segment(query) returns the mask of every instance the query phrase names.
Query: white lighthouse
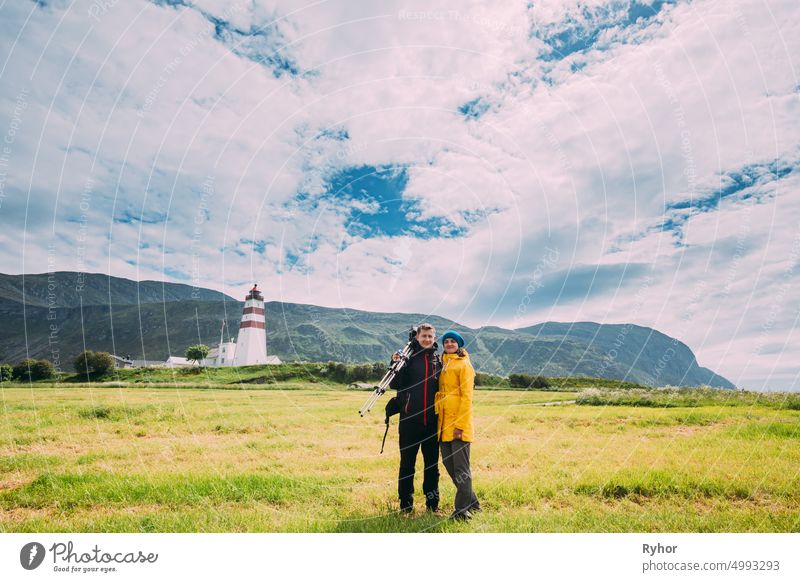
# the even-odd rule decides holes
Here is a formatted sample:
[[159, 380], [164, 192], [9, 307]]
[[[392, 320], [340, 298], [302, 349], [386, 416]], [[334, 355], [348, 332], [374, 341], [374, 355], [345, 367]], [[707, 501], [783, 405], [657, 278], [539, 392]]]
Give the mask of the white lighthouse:
[[238, 366], [273, 363], [267, 359], [265, 314], [263, 296], [255, 284], [246, 297], [235, 350], [233, 365]]

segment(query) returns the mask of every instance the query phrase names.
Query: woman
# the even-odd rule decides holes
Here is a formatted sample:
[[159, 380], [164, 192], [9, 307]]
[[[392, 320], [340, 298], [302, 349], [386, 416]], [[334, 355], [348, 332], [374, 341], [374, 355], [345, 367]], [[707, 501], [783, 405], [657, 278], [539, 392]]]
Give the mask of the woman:
[[464, 339], [457, 332], [449, 330], [442, 337], [444, 352], [442, 359], [443, 365], [439, 380], [439, 389], [435, 398], [435, 409], [438, 416], [438, 436], [443, 463], [457, 490], [455, 501], [455, 510], [450, 518], [462, 520], [470, 519], [473, 512], [480, 510], [480, 504], [472, 488], [470, 465], [470, 445], [473, 440], [473, 425], [472, 404], [475, 373], [468, 354], [464, 348]]

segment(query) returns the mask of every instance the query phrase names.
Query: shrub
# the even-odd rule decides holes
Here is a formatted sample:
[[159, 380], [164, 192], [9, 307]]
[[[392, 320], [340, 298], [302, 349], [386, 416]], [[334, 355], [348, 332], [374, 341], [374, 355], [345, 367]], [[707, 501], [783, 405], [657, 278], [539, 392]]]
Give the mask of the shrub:
[[87, 350], [78, 355], [73, 362], [74, 370], [80, 375], [85, 375], [87, 380], [90, 380], [92, 376], [101, 376], [114, 369], [115, 365], [113, 358], [108, 352], [96, 352]]
[[531, 387], [534, 389], [547, 389], [551, 387], [550, 383], [545, 377], [541, 376], [536, 376], [533, 380]]
[[551, 387], [550, 382], [545, 377], [537, 375], [535, 377], [528, 374], [511, 374], [509, 377], [509, 382], [512, 387], [528, 389], [546, 389]]
[[503, 377], [491, 374], [476, 372], [475, 379], [475, 386], [500, 386], [504, 381]]
[[23, 381], [34, 381], [51, 378], [56, 373], [52, 363], [43, 359], [38, 360], [28, 358], [15, 365], [12, 373], [13, 377]]
[[88, 381], [92, 368], [91, 362], [94, 352], [90, 350], [86, 350], [77, 356], [73, 362], [73, 366], [77, 374], [82, 375], [86, 375]]
[[102, 375], [107, 373], [115, 368], [115, 363], [113, 357], [107, 352], [95, 352], [91, 363], [94, 374]]
[[337, 362], [328, 362], [326, 366], [319, 372], [335, 382], [347, 384], [354, 382], [362, 382], [380, 379], [386, 372], [387, 366], [381, 363], [350, 365]]
[[510, 386], [517, 388], [526, 388], [531, 384], [532, 379], [529, 375], [525, 374], [515, 374], [509, 374], [509, 382]]
[[11, 380], [13, 376], [13, 367], [8, 364], [2, 364], [0, 367], [0, 382], [6, 382]]
[[350, 382], [354, 382], [365, 381], [370, 379], [372, 375], [372, 365], [368, 364], [358, 365], [352, 367], [350, 371]]

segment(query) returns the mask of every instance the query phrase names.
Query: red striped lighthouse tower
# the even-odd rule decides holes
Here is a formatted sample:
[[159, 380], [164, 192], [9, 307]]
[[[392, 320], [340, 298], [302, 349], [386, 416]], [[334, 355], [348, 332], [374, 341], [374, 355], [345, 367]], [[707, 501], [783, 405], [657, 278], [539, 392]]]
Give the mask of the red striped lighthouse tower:
[[237, 340], [233, 366], [241, 366], [267, 363], [266, 335], [265, 314], [263, 296], [255, 284], [248, 294], [247, 293]]

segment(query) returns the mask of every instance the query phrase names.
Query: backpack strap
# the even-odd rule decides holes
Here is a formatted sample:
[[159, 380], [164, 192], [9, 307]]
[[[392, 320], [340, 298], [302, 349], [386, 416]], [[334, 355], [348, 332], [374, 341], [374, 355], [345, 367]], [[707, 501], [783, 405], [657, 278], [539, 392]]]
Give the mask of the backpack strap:
[[382, 454], [384, 450], [385, 443], [387, 436], [389, 428], [389, 424], [390, 418], [388, 414], [385, 418], [385, 426], [386, 424], [385, 432], [383, 438], [380, 454]]
[[381, 449], [381, 454], [383, 453], [385, 442], [389, 429], [390, 417], [395, 414], [400, 414], [400, 407], [398, 397], [392, 397], [387, 403], [385, 407], [385, 424], [386, 426]]

